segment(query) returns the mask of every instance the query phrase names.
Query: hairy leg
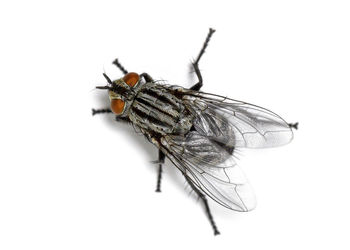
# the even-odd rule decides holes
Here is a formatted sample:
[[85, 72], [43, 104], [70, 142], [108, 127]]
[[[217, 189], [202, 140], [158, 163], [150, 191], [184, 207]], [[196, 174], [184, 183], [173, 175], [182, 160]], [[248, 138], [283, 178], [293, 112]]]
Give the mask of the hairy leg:
[[211, 28], [210, 27], [209, 32], [203, 45], [201, 49], [199, 54], [193, 64], [192, 63], [196, 76], [197, 74], [198, 82], [189, 89], [199, 91], [203, 84], [203, 80], [200, 72], [198, 64], [199, 64], [199, 61], [204, 53], [206, 48], [207, 48], [209, 42], [212, 35], [215, 31], [215, 30]]
[[214, 231], [214, 235], [219, 235], [220, 233], [218, 230], [212, 215], [210, 210], [206, 196], [195, 186], [189, 177], [185, 175], [185, 179], [186, 179], [190, 186], [195, 192], [203, 202], [205, 207], [206, 212], [209, 220]]

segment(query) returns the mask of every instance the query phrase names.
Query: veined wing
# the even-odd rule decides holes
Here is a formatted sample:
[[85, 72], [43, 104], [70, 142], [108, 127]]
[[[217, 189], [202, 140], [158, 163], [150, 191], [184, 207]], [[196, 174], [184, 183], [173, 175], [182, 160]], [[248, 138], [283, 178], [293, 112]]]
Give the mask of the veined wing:
[[230, 147], [260, 148], [281, 146], [290, 142], [293, 138], [293, 133], [287, 122], [279, 116], [271, 111], [261, 107], [227, 98], [201, 92], [187, 91], [185, 89], [185, 94], [183, 98], [184, 102], [190, 111], [195, 114], [196, 118], [194, 122], [194, 127], [200, 134], [205, 135], [214, 140]]
[[256, 205], [255, 198], [251, 187], [244, 175], [234, 161], [233, 156], [228, 153], [220, 146], [205, 136], [201, 135], [197, 131], [192, 131], [184, 135], [167, 135], [162, 138], [160, 147], [177, 168], [181, 170], [184, 175], [188, 176], [193, 184], [218, 203], [230, 209], [241, 211], [248, 211], [253, 209]]

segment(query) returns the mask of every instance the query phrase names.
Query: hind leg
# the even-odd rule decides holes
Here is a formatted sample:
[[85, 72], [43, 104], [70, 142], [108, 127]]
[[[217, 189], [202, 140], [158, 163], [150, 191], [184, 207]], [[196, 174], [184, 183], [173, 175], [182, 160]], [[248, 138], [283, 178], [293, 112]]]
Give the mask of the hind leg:
[[204, 204], [207, 215], [212, 227], [214, 231], [214, 235], [219, 235], [220, 233], [217, 228], [216, 224], [210, 210], [206, 196], [194, 185], [189, 177], [185, 175], [185, 178], [187, 182], [188, 182], [190, 186], [195, 192], [202, 201]]

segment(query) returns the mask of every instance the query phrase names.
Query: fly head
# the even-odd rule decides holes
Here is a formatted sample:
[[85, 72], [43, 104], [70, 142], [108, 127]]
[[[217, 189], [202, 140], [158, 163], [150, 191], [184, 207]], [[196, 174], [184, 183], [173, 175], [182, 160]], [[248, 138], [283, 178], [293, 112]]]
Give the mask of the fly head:
[[109, 77], [105, 74], [103, 74], [109, 84], [105, 86], [99, 86], [95, 88], [100, 89], [107, 89], [111, 105], [111, 109], [113, 113], [119, 116], [127, 116], [128, 110], [132, 103], [134, 99], [137, 92], [136, 91], [140, 81], [140, 76], [136, 73], [130, 72], [123, 77], [112, 82]]

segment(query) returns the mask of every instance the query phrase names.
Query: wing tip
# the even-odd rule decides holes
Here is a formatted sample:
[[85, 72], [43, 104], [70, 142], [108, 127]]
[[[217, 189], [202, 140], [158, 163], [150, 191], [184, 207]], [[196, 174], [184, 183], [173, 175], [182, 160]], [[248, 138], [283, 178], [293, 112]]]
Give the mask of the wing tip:
[[248, 183], [243, 184], [245, 185], [240, 185], [236, 187], [236, 191], [241, 201], [241, 207], [240, 205], [241, 210], [239, 211], [244, 212], [248, 212], [254, 209], [255, 209], [256, 205], [257, 205], [256, 198], [255, 194], [254, 194], [252, 186]]

